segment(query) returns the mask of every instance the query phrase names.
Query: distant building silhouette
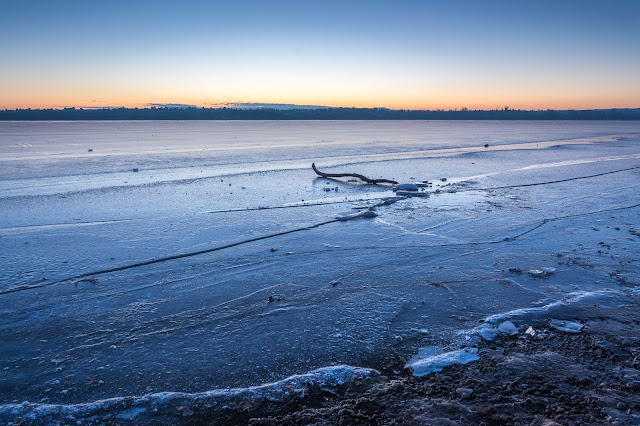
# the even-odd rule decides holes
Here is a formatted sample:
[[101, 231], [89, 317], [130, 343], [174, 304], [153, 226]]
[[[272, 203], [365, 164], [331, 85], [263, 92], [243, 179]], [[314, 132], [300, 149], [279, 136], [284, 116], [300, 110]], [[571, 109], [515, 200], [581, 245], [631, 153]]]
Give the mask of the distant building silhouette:
[[0, 121], [89, 120], [640, 120], [640, 108], [629, 109], [565, 110], [514, 110], [506, 106], [502, 109], [490, 110], [470, 110], [464, 107], [459, 110], [393, 110], [381, 107], [371, 108], [296, 108], [287, 109], [265, 108], [227, 108], [169, 107], [152, 106], [145, 108], [123, 108], [87, 109], [71, 107], [60, 109], [21, 109], [0, 111]]

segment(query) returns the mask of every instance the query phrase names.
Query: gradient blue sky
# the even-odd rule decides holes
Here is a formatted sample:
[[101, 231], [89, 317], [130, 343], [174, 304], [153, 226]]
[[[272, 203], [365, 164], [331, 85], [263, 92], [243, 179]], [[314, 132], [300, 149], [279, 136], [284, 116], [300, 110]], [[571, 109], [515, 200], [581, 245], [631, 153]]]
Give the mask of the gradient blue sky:
[[513, 108], [579, 108], [640, 107], [640, 0], [578, 1], [245, 1], [21, 1], [3, 2], [0, 11], [0, 108], [84, 106], [142, 106], [152, 103], [178, 103], [204, 106], [225, 102], [289, 103], [337, 106], [412, 108], [494, 108], [508, 105]]

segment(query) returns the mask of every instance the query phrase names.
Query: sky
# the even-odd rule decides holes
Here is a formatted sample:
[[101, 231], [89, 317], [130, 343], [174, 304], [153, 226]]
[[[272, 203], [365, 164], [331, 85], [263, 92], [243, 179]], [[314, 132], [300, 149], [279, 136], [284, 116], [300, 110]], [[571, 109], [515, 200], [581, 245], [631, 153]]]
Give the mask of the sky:
[[237, 103], [288, 104], [354, 107], [385, 107], [399, 109], [489, 109], [500, 108], [543, 109], [640, 108], [640, 0], [430, 1], [387, 0], [207, 1], [148, 1], [2, 0], [0, 7], [0, 109], [81, 107], [85, 108], [182, 104], [203, 107]]

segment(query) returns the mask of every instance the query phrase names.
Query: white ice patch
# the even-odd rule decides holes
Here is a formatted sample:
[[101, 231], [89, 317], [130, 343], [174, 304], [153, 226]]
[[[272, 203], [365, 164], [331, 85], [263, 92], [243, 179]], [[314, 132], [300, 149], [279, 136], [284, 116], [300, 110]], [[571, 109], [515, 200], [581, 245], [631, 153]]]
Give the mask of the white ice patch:
[[98, 416], [101, 420], [112, 419], [132, 419], [145, 412], [154, 412], [154, 415], [163, 414], [175, 415], [176, 407], [185, 406], [189, 407], [202, 406], [217, 408], [227, 407], [233, 408], [249, 401], [286, 401], [303, 398], [311, 389], [324, 387], [329, 389], [352, 383], [357, 383], [367, 377], [379, 374], [376, 370], [342, 365], [318, 369], [302, 375], [295, 375], [277, 382], [253, 387], [215, 390], [198, 393], [165, 392], [129, 397], [119, 397], [79, 404], [46, 404], [25, 402], [18, 405], [0, 405], [0, 418], [9, 420], [20, 416], [28, 422], [53, 423], [72, 417], [76, 419]]
[[463, 365], [480, 359], [478, 355], [477, 356], [478, 348], [468, 347], [462, 349], [424, 358], [418, 356], [413, 358], [406, 364], [405, 368], [409, 368], [413, 371], [413, 375], [419, 377], [435, 372], [441, 371], [446, 367], [456, 364], [461, 364]]
[[553, 319], [550, 324], [555, 329], [563, 332], [572, 333], [579, 333], [585, 325], [575, 322], [569, 321], [565, 321]]

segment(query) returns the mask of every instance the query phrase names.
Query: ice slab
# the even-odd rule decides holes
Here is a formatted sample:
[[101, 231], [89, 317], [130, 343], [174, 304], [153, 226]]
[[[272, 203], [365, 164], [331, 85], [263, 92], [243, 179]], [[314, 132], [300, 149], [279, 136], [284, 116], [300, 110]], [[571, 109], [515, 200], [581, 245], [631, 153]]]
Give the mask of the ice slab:
[[565, 321], [553, 319], [550, 324], [554, 329], [564, 332], [571, 333], [579, 333], [585, 325], [576, 322], [570, 321]]
[[509, 335], [514, 335], [518, 334], [518, 330], [515, 326], [511, 321], [503, 321], [498, 327], [498, 331], [504, 334]]
[[413, 375], [417, 377], [427, 375], [434, 372], [438, 372], [449, 366], [456, 364], [461, 364], [463, 365], [480, 359], [478, 355], [478, 348], [468, 347], [462, 349], [444, 353], [442, 354], [420, 359], [413, 358], [405, 367], [411, 369], [413, 373]]

